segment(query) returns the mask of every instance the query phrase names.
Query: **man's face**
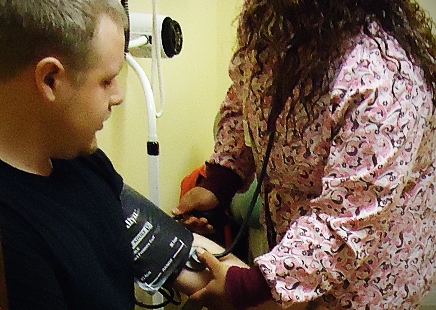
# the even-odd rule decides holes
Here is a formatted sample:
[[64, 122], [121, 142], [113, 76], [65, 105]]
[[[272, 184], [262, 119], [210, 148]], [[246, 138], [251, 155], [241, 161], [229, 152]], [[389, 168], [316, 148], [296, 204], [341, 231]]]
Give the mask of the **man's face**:
[[95, 62], [93, 67], [80, 75], [80, 83], [75, 83], [74, 78], [70, 77], [60, 96], [61, 108], [56, 110], [59, 130], [53, 129], [51, 134], [55, 136], [56, 145], [61, 146], [56, 152], [56, 157], [67, 158], [90, 154], [97, 149], [96, 132], [103, 128], [103, 124], [110, 116], [112, 106], [120, 104], [125, 96], [116, 78], [121, 70], [124, 63], [124, 30], [104, 14], [94, 36], [92, 52]]

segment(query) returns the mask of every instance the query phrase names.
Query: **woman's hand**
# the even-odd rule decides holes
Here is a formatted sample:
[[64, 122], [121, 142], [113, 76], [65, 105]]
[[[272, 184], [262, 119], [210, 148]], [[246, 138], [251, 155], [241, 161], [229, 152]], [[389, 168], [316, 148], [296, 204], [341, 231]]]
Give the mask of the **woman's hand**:
[[[199, 253], [198, 255], [200, 260], [201, 260], [207, 265], [211, 259], [213, 264], [211, 265], [226, 269], [218, 271], [214, 266], [215, 273], [218, 275], [221, 272], [227, 272], [227, 269], [231, 266], [236, 266], [245, 268], [249, 268], [243, 261], [239, 259], [233, 254], [229, 254], [222, 258], [218, 261], [211, 253], [217, 254], [223, 252], [224, 248], [203, 236], [198, 234], [194, 234], [194, 241], [192, 246], [197, 248], [204, 249], [207, 251], [209, 259], [202, 259], [204, 253]], [[202, 271], [195, 271], [184, 268], [176, 280], [173, 284], [174, 288], [188, 296], [190, 296], [208, 286], [211, 280], [216, 280], [213, 273], [210, 268], [206, 268]], [[225, 264], [225, 266], [221, 266], [221, 264]]]
[[[207, 284], [196, 292], [190, 295], [190, 299], [195, 301], [202, 305], [206, 306], [208, 310], [234, 310], [226, 293], [225, 286], [226, 277], [228, 269], [232, 266], [236, 266], [246, 268], [250, 268], [246, 264], [240, 261], [231, 254], [219, 260], [208, 251], [198, 252], [198, 257], [206, 266], [210, 273], [210, 278]], [[257, 306], [248, 308], [247, 310], [283, 310], [283, 307], [272, 299]], [[303, 303], [296, 303], [286, 309], [288, 310], [309, 310], [307, 301]], [[321, 306], [311, 310], [326, 310], [326, 308]]]
[[220, 261], [207, 251], [203, 250], [198, 252], [198, 256], [201, 262], [205, 264], [209, 270], [211, 278], [207, 285], [202, 288], [190, 296], [190, 299], [196, 301], [205, 306], [210, 310], [228, 309], [229, 310], [234, 309], [231, 304], [226, 294], [225, 287], [225, 281], [227, 272], [231, 265]]
[[203, 235], [207, 235], [213, 233], [214, 229], [205, 217], [198, 217], [191, 213], [197, 211], [206, 211], [211, 210], [218, 206], [219, 201], [213, 193], [206, 189], [201, 187], [194, 187], [183, 196], [181, 198], [177, 207], [172, 210], [172, 214], [178, 218], [183, 224], [186, 227], [192, 231]]
[[[225, 280], [228, 269], [232, 266], [237, 266], [243, 268], [249, 268], [249, 266], [231, 253], [218, 260], [213, 254], [222, 253], [224, 248], [203, 236], [194, 233], [194, 239], [193, 246], [206, 250], [198, 252], [198, 258], [204, 263], [207, 268], [202, 271], [195, 271], [184, 269], [174, 283], [173, 287], [188, 296], [202, 305], [208, 306], [208, 310], [230, 310], [234, 309], [231, 305], [225, 291]], [[295, 303], [286, 310], [329, 310], [322, 306], [317, 306], [318, 302], [314, 301], [314, 303]], [[272, 299], [255, 307], [251, 307], [246, 310], [284, 310], [276, 301]], [[320, 297], [320, 305], [322, 301]]]

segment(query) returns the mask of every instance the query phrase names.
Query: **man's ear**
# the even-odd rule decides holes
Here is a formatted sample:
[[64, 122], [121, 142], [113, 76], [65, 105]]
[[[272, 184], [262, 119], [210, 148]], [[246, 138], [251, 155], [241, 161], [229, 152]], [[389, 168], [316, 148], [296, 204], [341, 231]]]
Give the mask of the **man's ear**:
[[56, 98], [56, 89], [58, 86], [60, 78], [65, 75], [65, 70], [63, 65], [57, 58], [53, 57], [46, 57], [38, 62], [35, 69], [35, 78], [36, 84], [42, 95], [46, 99], [53, 102]]

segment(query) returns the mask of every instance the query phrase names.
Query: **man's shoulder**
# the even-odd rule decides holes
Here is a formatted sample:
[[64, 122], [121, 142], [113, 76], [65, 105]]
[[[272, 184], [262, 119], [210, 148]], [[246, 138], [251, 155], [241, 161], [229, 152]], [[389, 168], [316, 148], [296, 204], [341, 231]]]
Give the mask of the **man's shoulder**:
[[83, 169], [87, 170], [108, 182], [109, 184], [115, 191], [120, 193], [122, 188], [123, 180], [116, 170], [108, 156], [104, 152], [103, 150], [99, 149], [91, 155], [83, 157], [80, 157], [75, 160], [75, 165], [80, 165], [82, 170]]

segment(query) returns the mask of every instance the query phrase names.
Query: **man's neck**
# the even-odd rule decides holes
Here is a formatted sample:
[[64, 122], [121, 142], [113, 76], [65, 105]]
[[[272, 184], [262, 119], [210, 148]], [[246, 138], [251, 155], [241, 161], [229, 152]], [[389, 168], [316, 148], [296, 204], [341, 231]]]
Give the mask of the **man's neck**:
[[52, 167], [51, 159], [47, 154], [46, 140], [43, 133], [41, 123], [38, 119], [39, 110], [36, 102], [32, 101], [37, 97], [33, 89], [22, 87], [23, 83], [32, 83], [30, 74], [23, 73], [20, 79], [16, 79], [6, 82], [0, 82], [0, 160], [20, 170], [35, 174], [47, 176], [51, 173]]
[[30, 173], [43, 176], [47, 176], [51, 174], [52, 168], [52, 163], [50, 158], [42, 156], [37, 154], [30, 148], [27, 149], [16, 145], [12, 145], [3, 143], [4, 141], [0, 140], [0, 159], [4, 162], [17, 169]]

